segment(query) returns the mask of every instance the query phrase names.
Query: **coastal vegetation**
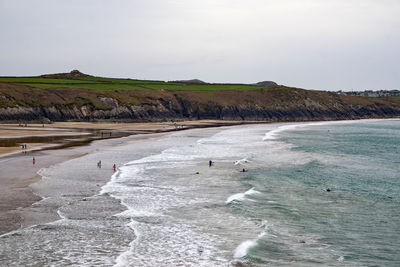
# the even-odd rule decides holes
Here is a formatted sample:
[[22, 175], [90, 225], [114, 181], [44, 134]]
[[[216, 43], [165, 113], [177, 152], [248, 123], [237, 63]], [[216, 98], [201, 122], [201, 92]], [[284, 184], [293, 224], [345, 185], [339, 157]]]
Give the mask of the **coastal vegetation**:
[[57, 121], [74, 120], [105, 120], [150, 121], [192, 119], [219, 119], [269, 121], [295, 121], [394, 117], [400, 115], [400, 102], [398, 97], [388, 97], [376, 98], [343, 95], [331, 92], [308, 90], [280, 85], [270, 82], [263, 82], [256, 84], [216, 84], [206, 83], [198, 80], [169, 82], [113, 78], [94, 77], [77, 71], [73, 71], [69, 73], [44, 75], [37, 77], [0, 77], [0, 120], [14, 120], [39, 121], [44, 119]]

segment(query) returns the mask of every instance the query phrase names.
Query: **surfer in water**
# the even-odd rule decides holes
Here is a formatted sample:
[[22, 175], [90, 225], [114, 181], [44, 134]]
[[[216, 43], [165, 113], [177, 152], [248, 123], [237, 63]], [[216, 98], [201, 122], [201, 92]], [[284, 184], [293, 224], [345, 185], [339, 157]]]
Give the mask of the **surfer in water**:
[[240, 172], [247, 172], [249, 171], [243, 168]]

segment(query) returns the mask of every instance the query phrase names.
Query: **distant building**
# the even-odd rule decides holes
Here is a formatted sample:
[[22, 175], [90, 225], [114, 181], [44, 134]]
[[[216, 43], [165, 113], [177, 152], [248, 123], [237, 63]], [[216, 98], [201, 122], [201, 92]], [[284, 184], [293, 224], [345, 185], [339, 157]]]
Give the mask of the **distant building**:
[[337, 94], [348, 95], [357, 96], [376, 97], [399, 96], [400, 96], [400, 90], [379, 90], [375, 91], [371, 90], [359, 91], [344, 91], [340, 90], [336, 92]]

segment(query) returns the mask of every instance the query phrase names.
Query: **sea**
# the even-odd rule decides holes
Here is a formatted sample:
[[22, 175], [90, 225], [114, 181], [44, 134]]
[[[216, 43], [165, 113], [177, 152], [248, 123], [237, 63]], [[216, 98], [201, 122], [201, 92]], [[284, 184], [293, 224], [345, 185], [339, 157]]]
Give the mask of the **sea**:
[[[74, 159], [41, 171], [44, 181], [34, 189], [44, 199], [35, 205], [41, 210], [55, 206], [60, 218], [52, 222], [35, 225], [0, 236], [0, 266], [400, 266], [400, 119], [376, 120], [269, 124], [259, 124], [180, 131], [137, 141], [127, 138], [121, 145]], [[94, 187], [97, 169], [83, 172], [101, 156], [120, 163], [116, 172], [109, 175], [109, 180]], [[65, 193], [69, 183], [75, 186]]]

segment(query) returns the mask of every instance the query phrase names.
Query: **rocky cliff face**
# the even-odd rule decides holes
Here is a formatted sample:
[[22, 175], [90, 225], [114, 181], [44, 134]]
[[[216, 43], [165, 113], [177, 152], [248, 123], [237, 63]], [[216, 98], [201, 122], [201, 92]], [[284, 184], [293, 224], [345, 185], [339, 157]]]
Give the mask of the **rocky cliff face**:
[[78, 89], [64, 88], [48, 90], [21, 86], [10, 91], [9, 85], [2, 85], [0, 89], [0, 121], [40, 121], [44, 120], [61, 121], [71, 120], [86, 121], [106, 120], [151, 121], [197, 119], [246, 120], [263, 121], [292, 121], [327, 120], [370, 118], [382, 118], [400, 116], [400, 105], [387, 100], [367, 98], [343, 96], [332, 93], [305, 90], [277, 86], [266, 90], [198, 92], [188, 91], [131, 91], [101, 92], [88, 89]]
[[91, 105], [71, 105], [60, 107], [53, 106], [47, 107], [20, 107], [22, 106], [0, 108], [0, 120], [5, 121], [40, 121], [44, 120], [59, 121], [75, 120], [80, 121], [113, 120], [152, 121], [194, 119], [211, 119], [234, 120], [271, 121], [297, 121], [320, 120], [356, 119], [363, 118], [382, 118], [400, 116], [400, 109], [383, 105], [376, 105], [365, 107], [351, 107], [339, 109], [326, 109], [299, 107], [270, 109], [251, 105], [223, 106], [213, 103], [193, 106], [191, 102], [181, 102], [178, 107], [172, 107], [161, 102], [157, 105], [134, 105], [128, 106], [124, 105], [112, 106], [111, 109], [97, 109]]

